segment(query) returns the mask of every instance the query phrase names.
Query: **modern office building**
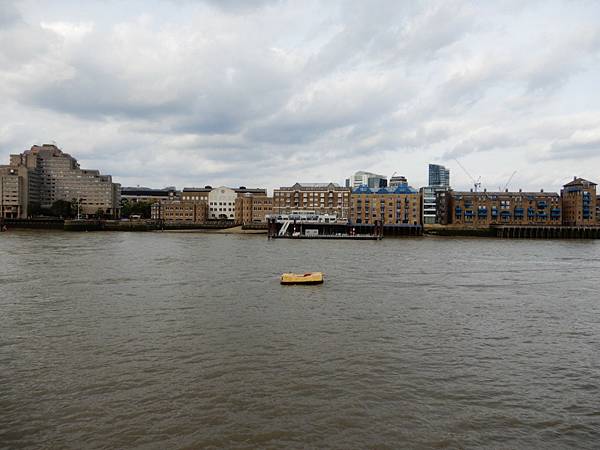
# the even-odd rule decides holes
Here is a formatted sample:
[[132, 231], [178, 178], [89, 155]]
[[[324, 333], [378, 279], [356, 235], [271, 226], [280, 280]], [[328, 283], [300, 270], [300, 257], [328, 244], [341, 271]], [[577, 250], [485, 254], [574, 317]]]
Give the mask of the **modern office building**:
[[362, 185], [366, 185], [370, 188], [378, 188], [387, 186], [387, 179], [385, 176], [363, 171], [357, 171], [351, 178], [351, 186], [353, 189], [358, 187]]
[[441, 219], [441, 223], [465, 226], [482, 227], [488, 227], [492, 225], [532, 225], [543, 226], [547, 225], [560, 226], [562, 222], [562, 208], [561, 199], [558, 193], [532, 192], [486, 192], [461, 192], [449, 191], [439, 198], [444, 198], [446, 205], [441, 205], [440, 210], [445, 213]]
[[396, 188], [394, 187], [403, 186], [408, 186], [408, 182], [405, 176], [399, 175], [395, 175], [390, 178], [389, 185], [389, 187]]
[[450, 187], [450, 176], [449, 169], [447, 169], [443, 166], [434, 164], [429, 164], [429, 186], [446, 187]]
[[315, 215], [322, 216], [322, 215], [335, 216], [336, 219], [347, 219], [350, 205], [350, 188], [342, 187], [335, 183], [297, 183], [289, 187], [282, 187], [274, 190], [273, 201], [273, 214], [278, 215], [288, 215], [294, 212], [310, 212]]
[[[18, 194], [21, 199], [17, 216], [26, 217], [41, 208], [49, 209], [55, 201], [61, 200], [78, 202], [82, 215], [102, 214], [118, 217], [120, 208], [120, 185], [112, 182], [112, 177], [108, 175], [103, 175], [97, 170], [91, 170], [81, 169], [77, 160], [68, 154], [62, 152], [55, 144], [45, 144], [41, 146], [35, 145], [21, 154], [14, 154], [10, 156], [10, 166], [2, 166], [2, 173], [9, 177], [19, 174], [22, 193]], [[14, 210], [9, 213], [14, 215]]]
[[581, 178], [574, 177], [574, 180], [564, 186], [561, 192], [563, 209], [563, 224], [569, 226], [586, 226], [597, 225], [596, 209], [597, 203], [596, 184]]
[[401, 186], [385, 188], [373, 189], [363, 185], [353, 190], [351, 197], [350, 222], [356, 224], [374, 224], [377, 220], [386, 225], [421, 225], [421, 201], [418, 191], [408, 186]]

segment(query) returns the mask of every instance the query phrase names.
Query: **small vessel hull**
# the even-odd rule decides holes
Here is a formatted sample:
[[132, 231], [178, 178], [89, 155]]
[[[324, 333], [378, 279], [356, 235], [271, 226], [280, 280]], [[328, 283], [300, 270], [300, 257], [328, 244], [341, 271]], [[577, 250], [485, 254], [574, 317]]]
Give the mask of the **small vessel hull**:
[[322, 272], [314, 272], [312, 273], [298, 274], [290, 273], [286, 273], [282, 274], [281, 279], [281, 285], [292, 285], [297, 284], [310, 285], [321, 284], [325, 281]]

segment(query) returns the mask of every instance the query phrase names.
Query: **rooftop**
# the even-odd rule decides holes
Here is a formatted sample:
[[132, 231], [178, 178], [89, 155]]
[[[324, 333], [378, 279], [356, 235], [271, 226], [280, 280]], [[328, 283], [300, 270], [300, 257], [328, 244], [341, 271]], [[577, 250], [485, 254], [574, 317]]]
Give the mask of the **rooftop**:
[[406, 185], [402, 185], [395, 187], [371, 188], [365, 185], [361, 185], [352, 191], [353, 194], [403, 194], [413, 194], [417, 193], [417, 190], [411, 187]]
[[596, 186], [596, 184], [594, 183], [579, 177], [574, 177], [573, 181], [570, 182], [564, 185], [565, 186], [572, 186], [591, 185]]

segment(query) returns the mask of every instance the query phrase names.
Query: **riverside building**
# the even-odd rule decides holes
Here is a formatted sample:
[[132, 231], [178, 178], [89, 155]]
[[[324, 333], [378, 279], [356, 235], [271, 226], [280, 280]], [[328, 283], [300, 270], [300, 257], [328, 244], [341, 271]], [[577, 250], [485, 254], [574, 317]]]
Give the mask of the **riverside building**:
[[398, 186], [394, 188], [385, 188], [373, 189], [363, 185], [353, 190], [351, 198], [350, 218], [350, 222], [356, 224], [374, 224], [377, 220], [385, 225], [421, 225], [421, 204], [419, 192], [409, 186]]
[[185, 223], [202, 224], [207, 222], [208, 212], [207, 202], [203, 201], [196, 202], [192, 201], [173, 200], [166, 202], [156, 202], [151, 207], [151, 218], [154, 220], [160, 220], [169, 223]]
[[10, 166], [0, 166], [0, 218], [25, 218], [28, 216], [29, 206], [28, 186], [30, 179], [27, 168], [23, 166], [16, 167]]
[[268, 216], [272, 214], [273, 210], [273, 197], [258, 195], [245, 194], [237, 197], [235, 201], [235, 222], [240, 224], [261, 223], [266, 223]]
[[486, 192], [467, 192], [449, 191], [437, 197], [444, 199], [445, 204], [439, 209], [446, 214], [441, 218], [441, 224], [447, 224], [478, 227], [488, 227], [492, 225], [530, 225], [543, 226], [547, 225], [560, 226], [562, 222], [562, 208], [561, 199], [558, 193], [532, 192]]
[[175, 187], [168, 187], [161, 189], [154, 189], [143, 187], [121, 187], [121, 199], [130, 203], [140, 203], [142, 202], [147, 203], [164, 202], [178, 199], [178, 193]]
[[151, 218], [156, 220], [177, 221], [195, 223], [203, 223], [213, 220], [221, 220], [236, 221], [236, 200], [243, 196], [259, 196], [266, 197], [266, 188], [247, 188], [243, 185], [238, 188], [204, 186], [204, 188], [191, 187], [183, 189], [179, 198], [153, 205]]
[[333, 217], [338, 220], [344, 220], [348, 219], [350, 204], [350, 188], [342, 187], [335, 183], [297, 183], [289, 187], [281, 187], [274, 190], [273, 199], [273, 214], [277, 216], [289, 215], [296, 212], [305, 212], [319, 216], [324, 216]]
[[[55, 201], [61, 200], [77, 202], [82, 215], [102, 214], [118, 217], [120, 210], [120, 185], [112, 182], [112, 177], [108, 175], [103, 175], [97, 170], [91, 170], [81, 169], [76, 159], [63, 152], [56, 146], [52, 144], [45, 144], [41, 146], [35, 145], [21, 154], [14, 154], [10, 156], [10, 165], [1, 167], [0, 174], [3, 178], [16, 176], [20, 177], [18, 198], [19, 202], [18, 208], [9, 211], [3, 207], [3, 214], [9, 214], [13, 217], [17, 212], [17, 217], [24, 218], [37, 212], [42, 208], [49, 209]], [[9, 185], [14, 186], [14, 182], [8, 181]]]
[[561, 192], [562, 196], [563, 212], [563, 224], [567, 226], [588, 226], [597, 225], [596, 209], [597, 205], [596, 184], [581, 178], [574, 177], [574, 180], [564, 186]]
[[[213, 186], [205, 186], [204, 188], [192, 187], [183, 188], [181, 199], [185, 201], [209, 201], [209, 193], [213, 190]], [[248, 188], [244, 186], [240, 186], [239, 188], [227, 188], [234, 190], [237, 196], [240, 196], [248, 194], [251, 195], [261, 195], [266, 196], [267, 192], [265, 188]]]

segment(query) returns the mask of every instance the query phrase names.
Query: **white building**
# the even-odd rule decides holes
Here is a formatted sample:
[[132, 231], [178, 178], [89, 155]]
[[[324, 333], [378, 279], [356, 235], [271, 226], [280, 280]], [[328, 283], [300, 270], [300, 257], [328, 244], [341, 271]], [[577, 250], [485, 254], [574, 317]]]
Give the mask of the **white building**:
[[357, 188], [363, 185], [367, 186], [370, 188], [379, 188], [387, 186], [387, 177], [380, 175], [368, 172], [362, 171], [357, 171], [350, 179], [350, 186], [348, 187]]
[[237, 197], [236, 191], [227, 187], [221, 186], [210, 191], [208, 197], [208, 219], [215, 220], [235, 220], [235, 201]]
[[408, 182], [405, 176], [399, 175], [393, 175], [390, 179], [389, 183], [389, 187], [408, 186]]

